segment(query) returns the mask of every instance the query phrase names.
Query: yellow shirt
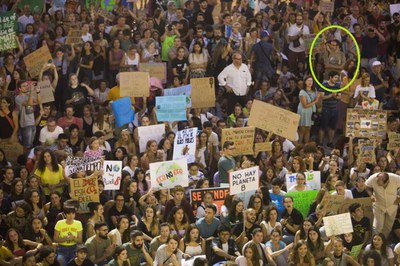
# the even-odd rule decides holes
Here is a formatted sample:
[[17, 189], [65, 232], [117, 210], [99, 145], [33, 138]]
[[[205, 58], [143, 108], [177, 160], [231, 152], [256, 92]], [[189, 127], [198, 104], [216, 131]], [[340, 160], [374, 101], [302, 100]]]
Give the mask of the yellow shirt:
[[6, 247], [5, 246], [1, 246], [0, 249], [0, 262], [3, 261], [8, 261], [14, 257], [14, 256], [10, 250]]
[[[114, 86], [114, 87], [110, 89], [109, 94], [107, 96], [107, 100], [112, 101], [113, 101], [117, 100], [121, 98], [120, 95], [120, 87], [118, 86]], [[131, 102], [133, 106], [135, 103], [135, 98], [133, 97], [129, 97], [131, 98]]]
[[[37, 169], [36, 169], [34, 174], [41, 178], [41, 182], [42, 184], [47, 185], [56, 185], [63, 181], [64, 179], [63, 172], [63, 168], [61, 165], [57, 165], [59, 166], [59, 170], [56, 172], [52, 172], [46, 167], [44, 171], [45, 172], [41, 172]], [[45, 194], [46, 195], [50, 195], [50, 190], [48, 187], [44, 187], [43, 190]], [[56, 189], [57, 192], [58, 190], [62, 194], [63, 190], [61, 187]]]
[[[81, 232], [83, 229], [82, 225], [80, 221], [75, 220], [74, 219], [72, 224], [68, 224], [66, 223], [66, 219], [57, 222], [56, 227], [55, 225], [55, 230], [59, 232], [60, 239], [66, 237], [71, 234], [75, 237], [77, 237], [79, 232]], [[67, 246], [72, 246], [76, 244], [78, 244], [74, 241], [70, 240], [65, 242], [60, 243], [60, 245]]]

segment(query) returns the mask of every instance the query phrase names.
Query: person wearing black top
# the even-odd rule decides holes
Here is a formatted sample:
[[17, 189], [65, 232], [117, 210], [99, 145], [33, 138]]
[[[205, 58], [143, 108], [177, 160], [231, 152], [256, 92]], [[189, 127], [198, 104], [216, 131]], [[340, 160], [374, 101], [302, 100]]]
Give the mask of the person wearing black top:
[[240, 254], [237, 245], [235, 241], [231, 236], [230, 229], [225, 224], [221, 224], [218, 229], [218, 237], [213, 240], [211, 244], [212, 253], [211, 258], [210, 265], [213, 265], [219, 262], [224, 261], [235, 261]]
[[281, 225], [282, 223], [283, 231], [283, 239], [281, 240], [287, 244], [291, 243], [294, 241], [294, 237], [296, 233], [300, 228], [303, 222], [303, 217], [301, 213], [301, 212], [294, 208], [293, 203], [293, 198], [290, 196], [285, 196], [283, 199], [283, 203], [285, 207], [285, 209], [282, 214], [282, 218], [280, 221]]
[[76, 249], [75, 252], [75, 257], [68, 262], [67, 266], [94, 266], [94, 263], [87, 258], [88, 251], [86, 246], [83, 244], [79, 244]]

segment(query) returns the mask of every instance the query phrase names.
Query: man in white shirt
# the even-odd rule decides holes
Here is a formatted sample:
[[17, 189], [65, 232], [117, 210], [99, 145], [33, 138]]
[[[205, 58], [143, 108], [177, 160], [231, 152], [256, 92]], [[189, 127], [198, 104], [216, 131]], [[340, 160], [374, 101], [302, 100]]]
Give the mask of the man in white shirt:
[[374, 216], [373, 226], [374, 232], [383, 233], [387, 238], [390, 233], [392, 229], [395, 220], [398, 207], [400, 200], [398, 192], [400, 187], [400, 176], [392, 173], [381, 172], [372, 175], [367, 179], [366, 184], [366, 189], [371, 198], [373, 202], [373, 206]]
[[242, 63], [242, 54], [239, 52], [234, 52], [232, 56], [233, 63], [229, 65], [218, 75], [218, 79], [219, 85], [225, 88], [225, 92], [228, 100], [228, 114], [233, 113], [234, 107], [236, 103], [240, 103], [244, 107], [246, 103], [246, 99], [249, 88], [252, 82], [251, 74], [247, 65]]
[[288, 31], [288, 35], [287, 40], [289, 44], [288, 64], [290, 69], [290, 72], [295, 73], [297, 68], [298, 62], [306, 62], [305, 49], [303, 35], [310, 34], [308, 26], [303, 24], [303, 16], [300, 11], [296, 16], [296, 23], [291, 26]]
[[40, 132], [40, 135], [39, 140], [42, 146], [46, 146], [49, 147], [53, 145], [56, 141], [58, 137], [59, 134], [64, 133], [63, 129], [59, 126], [57, 126], [55, 118], [51, 117], [50, 117], [47, 122], [47, 126], [43, 127]]
[[22, 10], [22, 14], [18, 19], [19, 32], [25, 32], [26, 25], [29, 24], [34, 24], [34, 20], [32, 14], [31, 16], [30, 6], [25, 4]]

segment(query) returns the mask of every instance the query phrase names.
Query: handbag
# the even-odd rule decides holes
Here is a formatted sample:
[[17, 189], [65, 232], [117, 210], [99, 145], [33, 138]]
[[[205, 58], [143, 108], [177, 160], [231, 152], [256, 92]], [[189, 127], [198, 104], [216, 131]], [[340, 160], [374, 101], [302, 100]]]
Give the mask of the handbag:
[[[301, 45], [300, 42], [300, 37], [298, 38], [297, 39], [293, 41], [293, 45], [295, 49], [296, 48], [300, 46]], [[304, 25], [303, 25], [300, 30], [301, 32], [303, 29]]]

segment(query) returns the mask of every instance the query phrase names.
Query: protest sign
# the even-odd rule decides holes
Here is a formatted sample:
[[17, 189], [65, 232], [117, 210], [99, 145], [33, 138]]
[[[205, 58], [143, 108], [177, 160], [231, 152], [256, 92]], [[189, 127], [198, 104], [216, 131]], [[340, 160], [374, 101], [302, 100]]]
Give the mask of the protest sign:
[[75, 179], [71, 179], [70, 182], [70, 195], [72, 199], [77, 200], [80, 202], [99, 202], [99, 192], [97, 179], [96, 175], [92, 177], [81, 178]]
[[67, 37], [65, 41], [65, 44], [69, 45], [74, 44], [79, 44], [83, 42], [82, 39], [82, 30], [76, 30], [70, 29]]
[[112, 102], [111, 104], [117, 127], [120, 127], [133, 121], [135, 116], [132, 106], [132, 103], [130, 97], [125, 97], [123, 98], [122, 98]]
[[18, 157], [22, 154], [24, 154], [24, 147], [18, 142], [13, 143], [9, 143], [9, 140], [7, 139], [1, 140], [0, 138], [0, 147], [7, 155], [7, 160], [11, 162], [14, 166], [15, 164], [16, 166]]
[[20, 0], [18, 4], [18, 9], [19, 7], [22, 11], [25, 5], [29, 5], [30, 7], [30, 11], [33, 12], [37, 12], [40, 14], [42, 14], [45, 0]]
[[53, 5], [57, 8], [64, 8], [66, 0], [54, 0]]
[[68, 156], [66, 160], [66, 166], [64, 170], [66, 175], [67, 176], [71, 176], [71, 175], [80, 171], [100, 171], [102, 168], [101, 157], [84, 157], [86, 158]]
[[362, 109], [373, 110], [378, 110], [379, 106], [379, 101], [375, 99], [372, 102], [368, 101], [362, 101], [362, 105], [361, 103]]
[[358, 244], [360, 245], [356, 245], [352, 246], [350, 253], [350, 256], [357, 261], [358, 259], [358, 257], [362, 250], [363, 244]]
[[147, 142], [150, 140], [156, 140], [158, 144], [160, 140], [164, 137], [165, 133], [165, 125], [163, 124], [157, 124], [159, 125], [143, 126], [142, 126], [138, 128], [139, 142], [139, 148], [141, 153], [145, 151]]
[[150, 77], [148, 72], [122, 72], [118, 75], [120, 75], [120, 97], [125, 97], [127, 96], [132, 97], [149, 97], [150, 95]]
[[351, 216], [349, 212], [345, 213], [331, 216], [328, 216], [323, 218], [324, 226], [327, 237], [333, 236], [337, 236], [339, 235], [353, 232], [353, 228], [351, 220]]
[[164, 96], [180, 95], [184, 95], [186, 96], [187, 108], [191, 108], [191, 97], [192, 85], [190, 84], [188, 85], [187, 85], [175, 88], [165, 89], [164, 90]]
[[300, 117], [299, 115], [292, 112], [258, 100], [254, 100], [251, 110], [248, 122], [248, 125], [253, 126], [286, 138], [290, 140], [295, 140], [298, 126], [299, 125]]
[[277, 208], [278, 210], [278, 216], [281, 217], [281, 215], [285, 209], [283, 202], [284, 196], [280, 195], [275, 195], [277, 194], [270, 193], [271, 201]]
[[350, 205], [354, 203], [359, 203], [362, 207], [364, 211], [364, 216], [368, 217], [372, 223], [374, 215], [373, 212], [373, 207], [371, 198], [367, 197], [364, 198], [358, 198], [352, 199], [346, 198], [339, 207], [337, 212], [338, 214], [348, 212], [349, 210]]
[[213, 203], [215, 203], [218, 207], [218, 213], [221, 213], [221, 208], [227, 195], [229, 195], [229, 188], [227, 187], [222, 188], [220, 187], [216, 187], [212, 188], [196, 189], [191, 189], [190, 192], [190, 201], [191, 205], [193, 208], [193, 212], [196, 213], [198, 206], [200, 206], [203, 201], [204, 195], [207, 192], [211, 192], [213, 195]]
[[101, 158], [103, 154], [103, 150], [101, 149], [97, 149], [99, 150], [86, 150], [84, 153], [84, 159], [91, 158]]
[[321, 211], [327, 214], [328, 213], [336, 213], [339, 211], [338, 210], [343, 203], [345, 199], [343, 195], [332, 195], [328, 192], [326, 192], [322, 200], [319, 204], [319, 207]]
[[195, 162], [196, 142], [197, 128], [188, 128], [190, 129], [185, 129], [177, 132], [175, 137], [174, 139], [173, 160], [177, 160], [182, 158], [186, 158], [188, 164], [191, 163]]
[[31, 78], [34, 78], [38, 76], [42, 68], [46, 63], [47, 65], [49, 61], [53, 59], [47, 46], [48, 45], [43, 45], [42, 47], [27, 55], [23, 58], [25, 64], [28, 72], [29, 72]]
[[156, 96], [156, 112], [157, 120], [161, 122], [183, 121], [187, 119], [186, 112], [186, 107], [187, 105], [186, 100], [186, 96], [182, 95], [176, 96]]
[[115, 4], [115, 0], [101, 0], [101, 5], [102, 9], [104, 9], [108, 11], [112, 11], [114, 8]]
[[245, 127], [241, 128], [228, 128], [222, 129], [221, 144], [225, 143], [226, 141], [230, 141], [234, 142], [235, 146], [235, 151], [234, 149], [233, 154], [234, 156], [241, 155], [252, 155], [253, 153], [253, 146], [254, 142], [255, 128], [253, 127]]
[[[311, 189], [312, 190], [320, 190], [321, 188], [321, 172], [319, 171], [307, 171], [306, 173], [305, 171], [306, 179], [306, 183]], [[297, 173], [293, 173], [291, 174], [286, 174], [286, 185], [288, 189], [289, 189], [295, 185], [296, 185], [296, 177]]]
[[149, 165], [151, 181], [152, 188], [173, 188], [178, 185], [180, 185], [183, 187], [188, 187], [188, 174], [189, 176], [187, 165], [187, 161], [185, 158], [178, 160], [167, 161], [152, 163]]
[[96, 11], [98, 15], [102, 17], [106, 20], [109, 20], [110, 22], [114, 22], [113, 21], [115, 17], [115, 15], [108, 11], [104, 10], [103, 6], [102, 8], [98, 8]]
[[258, 154], [260, 152], [268, 152], [272, 151], [272, 146], [270, 142], [263, 142], [261, 143], [255, 143], [254, 148], [255, 155], [256, 154]]
[[0, 19], [0, 51], [3, 51], [16, 48], [18, 47], [18, 45], [16, 41], [17, 21], [16, 13], [12, 11], [11, 11], [0, 14]]
[[393, 16], [393, 14], [397, 12], [398, 13], [400, 13], [400, 4], [391, 4], [389, 8], [390, 8], [390, 13], [392, 18]]
[[333, 12], [334, 10], [334, 0], [321, 0], [319, 3], [319, 7], [321, 11], [326, 12]]
[[139, 63], [139, 64], [138, 68], [140, 72], [148, 72], [151, 78], [152, 77], [156, 77], [159, 79], [164, 83], [166, 83], [167, 79], [167, 72], [166, 63]]
[[246, 192], [247, 191], [255, 191], [258, 189], [259, 185], [259, 166], [254, 166], [256, 167], [252, 167], [232, 172], [229, 173], [229, 175], [230, 195], [233, 195]]
[[388, 135], [389, 141], [387, 145], [387, 150], [395, 150], [399, 148], [400, 148], [400, 133], [393, 132], [389, 132]]
[[286, 194], [286, 196], [290, 196], [293, 197], [294, 207], [302, 213], [303, 217], [307, 217], [310, 207], [314, 201], [316, 197], [319, 192], [318, 190], [308, 190], [310, 191], [291, 192]]
[[38, 82], [38, 86], [40, 87], [40, 93], [41, 103], [45, 103], [52, 102], [56, 99], [54, 99], [53, 88], [49, 80], [44, 81]]
[[346, 130], [346, 136], [356, 138], [376, 138], [385, 139], [387, 130], [387, 112], [380, 110], [351, 109], [347, 109]]
[[199, 108], [214, 107], [215, 105], [216, 100], [215, 93], [215, 82], [213, 77], [208, 77], [204, 78], [195, 78], [190, 80], [192, 87], [191, 97], [192, 101], [192, 108]]
[[104, 190], [119, 190], [121, 186], [122, 165], [122, 161], [109, 161], [105, 160], [104, 163], [103, 167], [104, 175], [103, 173]]
[[[304, 41], [305, 51], [308, 54], [311, 47], [311, 45], [317, 34], [313, 33], [315, 34], [306, 34], [302, 37]], [[323, 37], [321, 34], [318, 39], [315, 42], [312, 53], [322, 53], [325, 51], [325, 47], [323, 41]]]
[[359, 139], [358, 142], [359, 154], [357, 160], [359, 160], [362, 162], [373, 164], [376, 164], [375, 147], [375, 140], [363, 139]]

